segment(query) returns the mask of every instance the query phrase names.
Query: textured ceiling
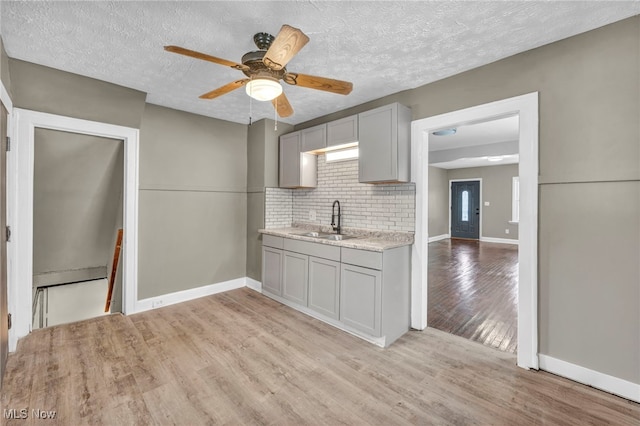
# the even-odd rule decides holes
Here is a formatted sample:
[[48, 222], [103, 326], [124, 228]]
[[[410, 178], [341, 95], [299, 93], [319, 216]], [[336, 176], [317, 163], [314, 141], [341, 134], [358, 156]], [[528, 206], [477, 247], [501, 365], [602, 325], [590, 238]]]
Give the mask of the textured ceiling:
[[[509, 1], [487, 2], [412, 1], [354, 2], [343, 1], [161, 2], [23, 2], [1, 1], [0, 30], [8, 56], [114, 83], [146, 92], [150, 103], [240, 123], [248, 123], [250, 98], [240, 89], [213, 100], [200, 100], [197, 96], [244, 76], [241, 72], [215, 64], [164, 52], [163, 45], [173, 44], [238, 62], [243, 54], [256, 48], [252, 40], [253, 33], [264, 31], [275, 35], [284, 23], [300, 28], [311, 40], [286, 67], [292, 71], [354, 82], [353, 93], [345, 96], [285, 85], [284, 89], [295, 111], [294, 115], [282, 121], [296, 124], [390, 94], [420, 86], [502, 58], [605, 25], [640, 13], [640, 1], [603, 2]], [[253, 120], [274, 116], [271, 104], [253, 101]]]

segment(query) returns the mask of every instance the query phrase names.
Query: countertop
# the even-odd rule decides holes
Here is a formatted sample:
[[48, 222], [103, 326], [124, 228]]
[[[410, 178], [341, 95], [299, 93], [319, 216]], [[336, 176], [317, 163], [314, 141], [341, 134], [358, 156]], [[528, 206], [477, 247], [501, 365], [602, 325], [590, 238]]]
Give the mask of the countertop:
[[414, 233], [408, 232], [381, 231], [377, 230], [344, 227], [340, 233], [347, 236], [354, 236], [355, 238], [339, 241], [301, 235], [306, 232], [335, 233], [330, 226], [321, 226], [315, 225], [294, 223], [291, 227], [279, 228], [260, 229], [258, 233], [330, 245], [379, 252], [389, 249], [413, 244], [414, 238]]

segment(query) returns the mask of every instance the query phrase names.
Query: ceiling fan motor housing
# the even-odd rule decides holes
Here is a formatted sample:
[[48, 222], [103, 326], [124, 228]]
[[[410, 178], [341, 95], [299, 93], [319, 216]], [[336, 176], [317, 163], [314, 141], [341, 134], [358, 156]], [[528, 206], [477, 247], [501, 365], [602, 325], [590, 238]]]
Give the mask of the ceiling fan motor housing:
[[[286, 68], [279, 70], [274, 70], [266, 66], [263, 61], [263, 58], [267, 52], [264, 50], [255, 51], [249, 52], [242, 56], [242, 64], [248, 66], [249, 70], [243, 70], [243, 73], [250, 78], [261, 77], [270, 77], [278, 80], [282, 79], [286, 73]], [[258, 34], [264, 34], [263, 32]]]

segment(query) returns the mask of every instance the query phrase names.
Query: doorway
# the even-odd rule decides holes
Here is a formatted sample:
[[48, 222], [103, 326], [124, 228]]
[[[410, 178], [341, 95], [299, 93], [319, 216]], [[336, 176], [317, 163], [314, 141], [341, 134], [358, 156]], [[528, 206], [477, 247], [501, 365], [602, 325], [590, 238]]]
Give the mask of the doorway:
[[451, 181], [450, 188], [450, 232], [451, 238], [473, 239], [478, 240], [480, 237], [480, 180], [469, 180], [467, 181]]
[[538, 262], [537, 258], [538, 170], [538, 92], [532, 93], [418, 120], [412, 123], [412, 153], [411, 157], [412, 179], [416, 184], [416, 221], [415, 240], [412, 250], [412, 297], [411, 322], [413, 328], [421, 330], [427, 327], [429, 236], [428, 232], [429, 216], [429, 178], [425, 165], [429, 163], [429, 145], [431, 132], [454, 127], [458, 124], [466, 124], [514, 115], [519, 116], [519, 182], [520, 204], [518, 266], [518, 283], [517, 366], [528, 369], [538, 369], [537, 272]]
[[32, 328], [33, 296], [33, 218], [34, 149], [36, 129], [47, 129], [122, 140], [124, 144], [124, 168], [123, 203], [122, 280], [122, 309], [125, 314], [135, 313], [137, 297], [137, 247], [138, 171], [139, 133], [137, 129], [15, 108], [13, 115], [16, 142], [11, 152], [9, 177], [13, 178], [9, 186], [9, 211], [17, 237], [12, 244], [12, 249], [9, 253], [9, 274], [10, 304], [13, 308], [14, 318], [13, 326], [9, 334], [9, 351], [15, 350], [18, 338], [28, 335]]
[[[112, 303], [109, 310], [105, 311], [111, 263], [117, 234], [122, 225], [122, 207], [124, 148], [122, 140], [36, 127], [34, 134], [33, 227], [33, 329], [73, 322], [121, 311], [119, 303]], [[121, 268], [115, 268], [115, 276], [121, 275]]]

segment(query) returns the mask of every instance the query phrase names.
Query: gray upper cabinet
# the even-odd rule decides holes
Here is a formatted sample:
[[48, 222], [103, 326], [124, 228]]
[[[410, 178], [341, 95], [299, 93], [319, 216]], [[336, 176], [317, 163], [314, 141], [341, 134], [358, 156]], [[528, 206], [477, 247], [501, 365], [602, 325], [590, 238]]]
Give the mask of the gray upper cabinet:
[[290, 188], [313, 187], [317, 187], [317, 159], [315, 155], [305, 153], [301, 151], [301, 132], [297, 131], [280, 137], [279, 172], [279, 186], [283, 188]]
[[359, 114], [358, 124], [359, 142], [359, 181], [363, 183], [377, 183], [410, 182], [410, 132], [411, 110], [401, 104], [395, 103], [368, 111]]
[[327, 144], [327, 127], [325, 123], [320, 125], [316, 126], [306, 129], [300, 130], [301, 140], [301, 152], [313, 151], [325, 148]]
[[331, 146], [340, 145], [357, 142], [358, 140], [358, 115], [355, 115], [330, 122], [326, 124], [327, 128], [327, 137], [326, 146]]

